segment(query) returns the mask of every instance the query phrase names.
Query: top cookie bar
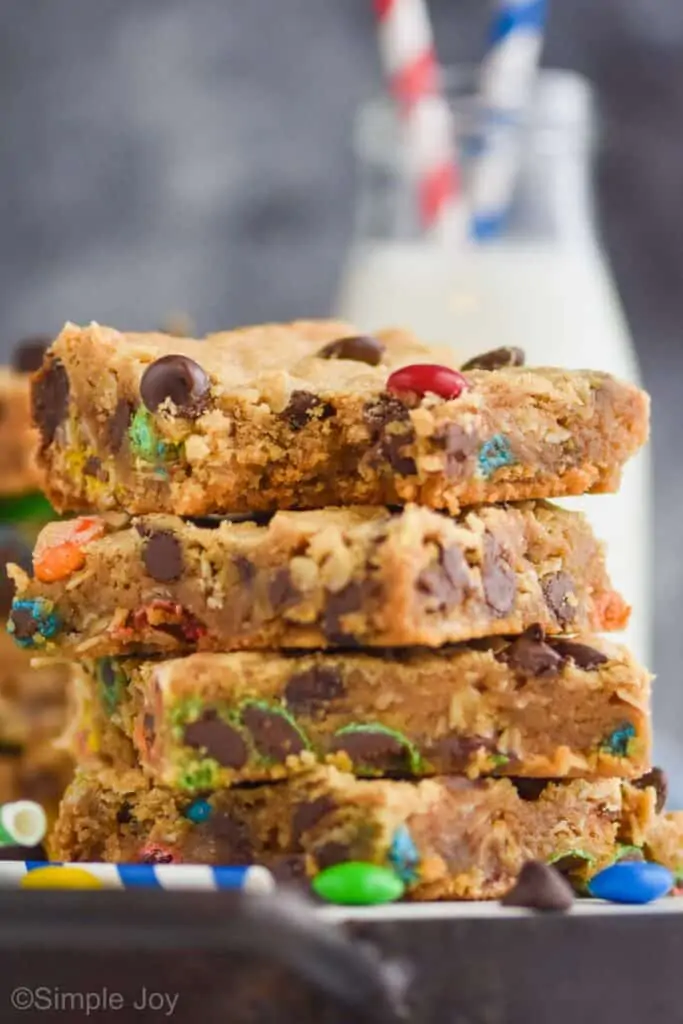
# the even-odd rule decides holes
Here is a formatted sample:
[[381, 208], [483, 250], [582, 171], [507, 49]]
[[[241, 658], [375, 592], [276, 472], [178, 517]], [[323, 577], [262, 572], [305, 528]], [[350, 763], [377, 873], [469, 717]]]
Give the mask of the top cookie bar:
[[82, 328], [68, 323], [53, 345], [33, 383], [33, 413], [42, 437], [40, 460], [47, 473], [49, 498], [59, 511], [124, 509], [133, 513], [166, 512], [187, 516], [352, 504], [382, 505], [415, 502], [454, 513], [465, 505], [616, 490], [624, 462], [646, 441], [648, 429], [648, 395], [601, 372], [523, 368], [518, 350], [501, 350], [465, 366], [462, 375], [439, 354], [403, 331], [382, 331], [375, 338], [359, 337], [351, 325], [333, 321], [267, 325], [212, 335], [201, 341], [156, 334], [127, 334], [94, 324]]

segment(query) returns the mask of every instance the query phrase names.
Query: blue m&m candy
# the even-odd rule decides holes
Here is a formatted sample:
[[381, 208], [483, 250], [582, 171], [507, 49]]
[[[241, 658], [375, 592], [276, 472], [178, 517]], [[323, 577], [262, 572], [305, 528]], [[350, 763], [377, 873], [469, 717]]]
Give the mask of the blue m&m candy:
[[589, 883], [588, 888], [591, 896], [617, 903], [636, 904], [643, 904], [651, 902], [666, 895], [673, 888], [674, 880], [672, 873], [662, 865], [648, 862], [622, 861], [612, 865], [593, 877]]

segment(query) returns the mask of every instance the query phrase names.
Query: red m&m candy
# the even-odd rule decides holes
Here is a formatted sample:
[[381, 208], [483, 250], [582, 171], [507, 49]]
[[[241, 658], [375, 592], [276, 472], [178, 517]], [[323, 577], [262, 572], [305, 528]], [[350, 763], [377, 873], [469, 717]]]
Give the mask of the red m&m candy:
[[459, 397], [463, 390], [469, 387], [469, 383], [459, 371], [444, 366], [433, 364], [414, 364], [399, 369], [390, 375], [387, 382], [387, 390], [392, 393], [398, 395], [410, 393], [422, 396], [429, 392], [433, 393], [445, 399], [453, 399]]

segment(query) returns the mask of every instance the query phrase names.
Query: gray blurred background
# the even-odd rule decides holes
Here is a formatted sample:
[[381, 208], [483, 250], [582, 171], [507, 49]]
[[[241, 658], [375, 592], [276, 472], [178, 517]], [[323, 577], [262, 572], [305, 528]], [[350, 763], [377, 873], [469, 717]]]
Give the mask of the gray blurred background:
[[[0, 10], [0, 338], [5, 356], [16, 339], [31, 332], [56, 331], [66, 318], [140, 328], [156, 327], [173, 311], [187, 312], [201, 332], [244, 322], [328, 313], [350, 238], [353, 185], [351, 119], [358, 103], [382, 86], [369, 0], [2, 0]], [[554, 0], [543, 63], [583, 71], [599, 89], [604, 133], [598, 172], [601, 225], [653, 401], [656, 490], [656, 671], [661, 675], [654, 705], [664, 754], [673, 750], [683, 713], [683, 626], [677, 619], [683, 596], [683, 480], [680, 447], [683, 437], [683, 344], [683, 4], [677, 0]], [[488, 6], [480, 0], [431, 0], [442, 61], [476, 60], [483, 52]]]

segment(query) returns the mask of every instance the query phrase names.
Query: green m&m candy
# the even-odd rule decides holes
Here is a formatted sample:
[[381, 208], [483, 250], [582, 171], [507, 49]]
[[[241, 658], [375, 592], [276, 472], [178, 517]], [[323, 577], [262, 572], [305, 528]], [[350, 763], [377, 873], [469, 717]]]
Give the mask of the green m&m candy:
[[404, 895], [405, 885], [393, 870], [371, 863], [350, 861], [337, 864], [322, 871], [316, 875], [311, 884], [316, 894], [327, 902], [345, 905], [377, 905], [396, 901]]

